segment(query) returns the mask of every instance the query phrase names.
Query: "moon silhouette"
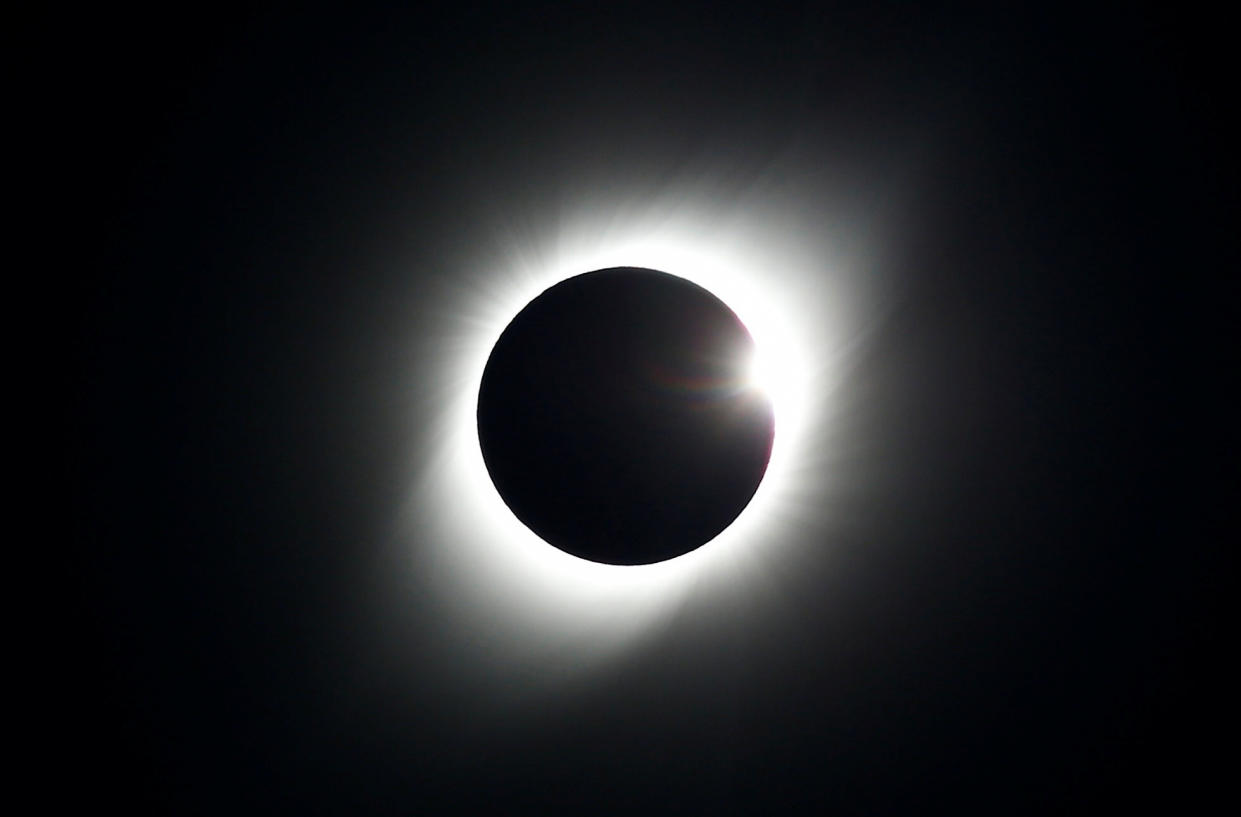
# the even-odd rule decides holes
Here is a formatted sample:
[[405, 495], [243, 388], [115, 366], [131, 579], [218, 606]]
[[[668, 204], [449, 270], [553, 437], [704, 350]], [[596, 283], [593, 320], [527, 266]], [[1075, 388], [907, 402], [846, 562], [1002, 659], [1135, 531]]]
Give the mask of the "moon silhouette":
[[751, 500], [765, 473], [775, 433], [771, 401], [746, 377], [755, 346], [748, 331], [731, 309], [707, 290], [681, 278], [651, 269], [620, 267], [585, 273], [558, 283], [533, 300], [508, 325], [493, 348], [482, 377], [477, 410], [479, 440], [489, 476], [506, 504], [526, 526], [549, 544], [582, 559], [613, 565], [649, 564], [674, 558], [708, 543], [733, 522]]

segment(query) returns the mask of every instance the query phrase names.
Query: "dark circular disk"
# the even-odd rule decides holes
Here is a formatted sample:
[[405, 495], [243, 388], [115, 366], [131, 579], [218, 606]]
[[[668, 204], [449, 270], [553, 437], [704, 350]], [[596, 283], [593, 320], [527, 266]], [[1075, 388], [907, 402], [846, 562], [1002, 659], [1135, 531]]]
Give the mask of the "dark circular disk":
[[765, 473], [774, 435], [774, 420], [769, 400], [744, 382], [744, 369], [754, 344], [746, 328], [725, 304], [703, 288], [678, 277], [650, 269], [623, 267], [589, 272], [558, 283], [529, 303], [508, 325], [492, 351], [482, 376], [477, 413], [479, 439], [485, 463], [496, 489], [516, 516], [547, 543], [581, 558], [606, 564], [633, 565], [664, 561], [696, 549], [728, 527], [749, 503]]

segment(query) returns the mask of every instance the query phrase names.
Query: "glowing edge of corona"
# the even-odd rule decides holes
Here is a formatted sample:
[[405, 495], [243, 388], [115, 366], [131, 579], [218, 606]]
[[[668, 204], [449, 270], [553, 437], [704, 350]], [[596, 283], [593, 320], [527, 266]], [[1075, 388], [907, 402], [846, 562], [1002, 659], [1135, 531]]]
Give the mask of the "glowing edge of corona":
[[[834, 258], [830, 234], [797, 229], [797, 221], [774, 207], [762, 218], [678, 207], [628, 219], [601, 214], [555, 219], [556, 229], [543, 236], [498, 238], [490, 249], [477, 249], [444, 294], [443, 326], [418, 341], [431, 350], [420, 381], [430, 409], [405, 525], [413, 569], [462, 632], [486, 633], [474, 647], [475, 655], [493, 662], [530, 653], [570, 649], [580, 666], [622, 648], [691, 599], [744, 587], [767, 559], [796, 539], [800, 519], [820, 509], [803, 507], [819, 501], [823, 491], [822, 452], [807, 451], [809, 428], [817, 445], [825, 439], [839, 362], [865, 315], [850, 273]], [[715, 294], [736, 313], [754, 337], [758, 366], [775, 411], [775, 438], [766, 474], [751, 502], [727, 530], [694, 551], [659, 564], [634, 566], [601, 565], [569, 555], [541, 540], [512, 514], [494, 488], [481, 455], [476, 428], [476, 406], [482, 373], [494, 344], [509, 322], [534, 298], [562, 280], [593, 270], [619, 266], [648, 267], [684, 278]]]

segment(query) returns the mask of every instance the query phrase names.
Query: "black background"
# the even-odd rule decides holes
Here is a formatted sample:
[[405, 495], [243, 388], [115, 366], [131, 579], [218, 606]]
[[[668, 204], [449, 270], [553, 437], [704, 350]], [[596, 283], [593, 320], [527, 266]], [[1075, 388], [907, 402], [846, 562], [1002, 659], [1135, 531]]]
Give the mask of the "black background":
[[[76, 302], [69, 332], [75, 351], [69, 427], [77, 613], [69, 631], [56, 762], [70, 792], [160, 813], [712, 812], [1086, 812], [1136, 802], [1191, 807], [1220, 785], [1228, 767], [1210, 741], [1223, 731], [1222, 537], [1208, 524], [1232, 497], [1236, 432], [1213, 430], [1236, 370], [1223, 364], [1233, 308], [1223, 286], [1236, 267], [1218, 239], [1235, 200], [1233, 164], [1222, 162], [1219, 21], [1142, 7], [920, 12], [905, 5], [704, 7], [666, 3], [603, 10], [594, 4], [431, 5], [405, 12], [178, 9], [155, 15], [115, 12], [54, 22], [40, 64], [53, 85], [38, 109], [54, 126], [48, 180], [65, 233], [48, 245]], [[479, 635], [435, 619], [417, 597], [372, 606], [359, 600], [391, 589], [367, 583], [408, 493], [436, 394], [425, 349], [406, 350], [411, 325], [445, 307], [432, 295], [496, 211], [536, 232], [554, 197], [600, 170], [653, 185], [704, 151], [743, 180], [791, 142], [810, 147], [804, 177], [824, 186], [883, 176], [885, 156], [916, 152], [918, 172], [889, 257], [897, 295], [848, 382], [867, 438], [846, 538], [827, 542], [807, 523], [804, 559], [778, 578], [781, 605], [745, 629], [713, 626], [710, 611], [685, 609], [681, 621], [563, 693], [528, 705], [470, 705], [510, 683], [502, 672], [470, 679], [467, 692], [423, 662]], [[376, 632], [408, 645], [401, 659], [381, 659]]]

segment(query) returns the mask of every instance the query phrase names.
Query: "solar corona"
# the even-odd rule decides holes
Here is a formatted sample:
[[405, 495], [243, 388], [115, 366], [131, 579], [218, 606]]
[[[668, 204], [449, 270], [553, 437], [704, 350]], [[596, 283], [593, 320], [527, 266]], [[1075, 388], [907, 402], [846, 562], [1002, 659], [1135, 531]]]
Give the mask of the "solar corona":
[[[633, 200], [615, 190], [565, 203], [532, 226], [495, 221], [422, 297], [437, 307], [412, 322], [410, 392], [426, 405], [409, 460], [416, 468], [392, 550], [394, 591], [430, 604], [443, 631], [486, 633], [487, 637], [447, 645], [439, 667], [459, 682], [486, 667], [499, 672], [553, 655], [572, 658], [565, 680], [629, 652], [685, 610], [718, 610], [722, 622], [739, 613], [738, 599], [755, 610], [768, 609], [771, 572], [800, 569], [806, 524], [838, 504], [857, 444], [855, 414], [840, 388], [885, 296], [874, 252], [875, 231], [855, 219], [812, 223], [826, 211], [809, 196], [753, 194], [724, 203], [683, 188]], [[732, 441], [712, 455], [712, 437]], [[642, 344], [648, 330], [659, 342]]]

